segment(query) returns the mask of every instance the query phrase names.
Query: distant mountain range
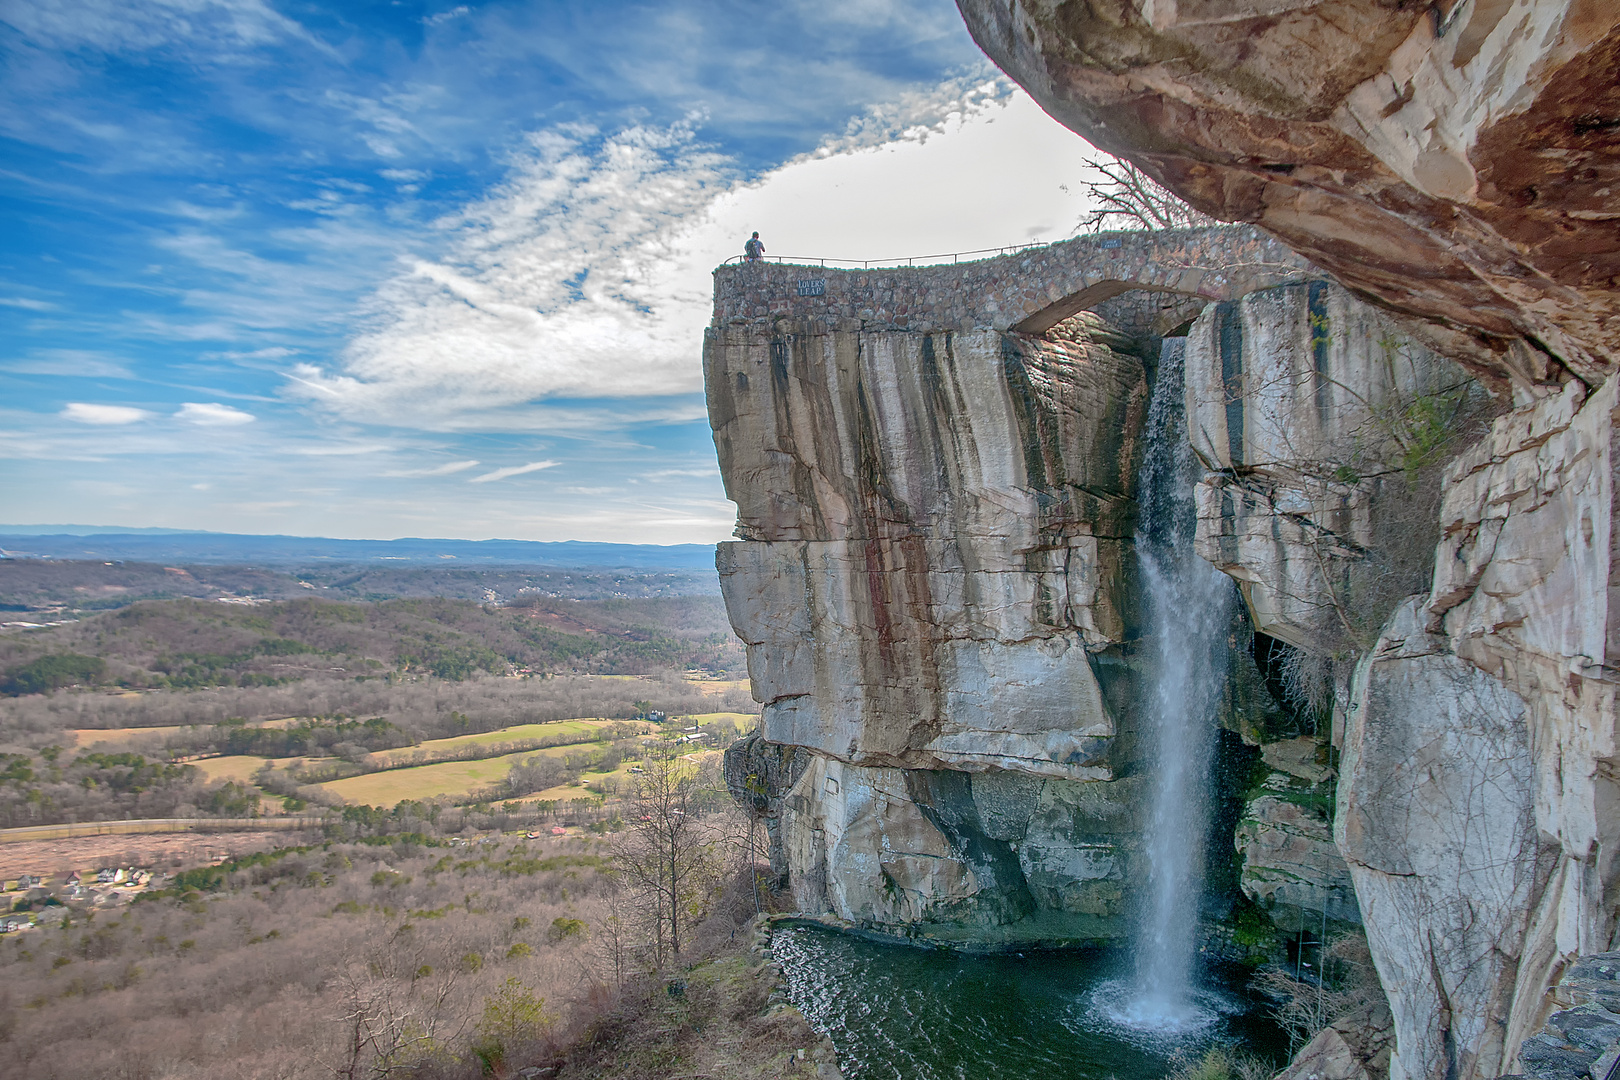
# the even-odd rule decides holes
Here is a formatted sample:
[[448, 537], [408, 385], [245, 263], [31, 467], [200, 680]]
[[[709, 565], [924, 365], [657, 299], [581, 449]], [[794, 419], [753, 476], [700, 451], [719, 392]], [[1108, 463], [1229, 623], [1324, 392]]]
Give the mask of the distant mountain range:
[[109, 527], [0, 525], [0, 556], [11, 558], [161, 562], [197, 564], [287, 566], [322, 562], [404, 564], [539, 566], [558, 568], [616, 568], [640, 570], [714, 570], [713, 545], [640, 545], [570, 541], [546, 542], [495, 539], [479, 541], [412, 538], [389, 540], [355, 540]]

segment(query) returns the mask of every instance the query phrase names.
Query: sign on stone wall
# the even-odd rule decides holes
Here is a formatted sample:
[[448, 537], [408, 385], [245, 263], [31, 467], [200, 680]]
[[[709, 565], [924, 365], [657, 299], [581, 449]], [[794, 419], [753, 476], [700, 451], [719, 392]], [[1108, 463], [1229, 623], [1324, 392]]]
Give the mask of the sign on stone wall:
[[799, 279], [797, 283], [798, 296], [824, 296], [826, 283], [824, 279]]

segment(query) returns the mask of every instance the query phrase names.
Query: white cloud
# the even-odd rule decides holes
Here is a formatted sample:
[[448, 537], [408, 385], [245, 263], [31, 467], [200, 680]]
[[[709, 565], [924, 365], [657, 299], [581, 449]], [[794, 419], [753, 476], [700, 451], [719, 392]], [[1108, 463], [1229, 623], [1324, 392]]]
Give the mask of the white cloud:
[[556, 466], [559, 462], [552, 460], [546, 460], [522, 465], [502, 468], [472, 478], [467, 482], [480, 484], [504, 479], [515, 476], [546, 469]]
[[300, 364], [293, 372], [293, 393], [323, 392], [323, 403], [350, 417], [442, 427], [461, 414], [513, 406], [547, 396], [652, 395], [688, 392], [707, 302], [708, 280], [692, 273], [679, 241], [735, 175], [729, 163], [700, 146], [687, 125], [660, 132], [636, 127], [606, 138], [577, 128], [534, 135], [527, 155], [500, 189], [446, 224], [452, 237], [449, 258], [418, 262], [374, 297], [376, 329], [352, 341], [340, 373]]
[[394, 448], [385, 444], [369, 443], [340, 442], [300, 446], [290, 451], [301, 456], [326, 457], [349, 457], [384, 452]]
[[465, 5], [460, 5], [449, 10], [432, 15], [424, 16], [421, 20], [425, 25], [435, 26], [470, 14], [470, 8]]
[[203, 426], [237, 426], [255, 421], [256, 417], [250, 413], [219, 403], [200, 403], [186, 402], [174, 415], [176, 419]]
[[58, 305], [43, 301], [21, 297], [0, 297], [0, 305], [19, 308], [27, 310], [44, 311], [57, 309]]
[[477, 460], [465, 460], [432, 467], [408, 470], [391, 471], [384, 474], [389, 477], [402, 478], [427, 477], [434, 477], [454, 474], [475, 467], [481, 463]]
[[822, 147], [751, 182], [742, 184], [733, 163], [704, 146], [687, 123], [663, 131], [635, 127], [604, 138], [588, 128], [566, 127], [535, 134], [501, 187], [443, 224], [449, 243], [444, 258], [418, 260], [373, 296], [369, 328], [352, 340], [335, 370], [302, 363], [289, 372], [285, 391], [353, 420], [444, 430], [500, 429], [541, 402], [540, 426], [559, 398], [674, 396], [701, 390], [700, 346], [711, 303], [711, 268], [736, 253], [750, 230], [761, 229], [771, 252], [858, 260], [959, 251], [1066, 237], [1086, 207], [1065, 185], [1082, 173], [1089, 147], [1001, 82], [951, 80], [932, 91], [868, 113]]
[[73, 402], [68, 404], [59, 414], [64, 418], [82, 423], [100, 426], [116, 426], [136, 423], [147, 418], [151, 415], [148, 411], [134, 407]]

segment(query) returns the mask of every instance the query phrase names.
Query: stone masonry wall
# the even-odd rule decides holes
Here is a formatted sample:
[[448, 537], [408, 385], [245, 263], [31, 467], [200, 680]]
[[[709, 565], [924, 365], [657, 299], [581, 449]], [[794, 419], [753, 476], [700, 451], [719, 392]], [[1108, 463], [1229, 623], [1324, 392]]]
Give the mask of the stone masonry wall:
[[[1250, 227], [1224, 227], [1156, 232], [1116, 233], [1083, 237], [1006, 256], [958, 264], [852, 270], [764, 262], [725, 265], [715, 271], [714, 327], [732, 326], [759, 320], [814, 321], [821, 332], [893, 329], [922, 332], [1018, 329], [1039, 334], [1066, 318], [1131, 289], [1162, 290], [1220, 301], [1306, 276], [1309, 266], [1281, 244]], [[799, 296], [799, 281], [824, 281], [824, 295]]]

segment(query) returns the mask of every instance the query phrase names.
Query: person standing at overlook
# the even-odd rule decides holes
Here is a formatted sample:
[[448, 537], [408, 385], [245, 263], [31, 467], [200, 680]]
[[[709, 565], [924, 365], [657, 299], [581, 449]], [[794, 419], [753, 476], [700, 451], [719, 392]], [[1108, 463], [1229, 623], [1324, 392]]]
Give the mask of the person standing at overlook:
[[765, 252], [765, 247], [756, 230], [744, 245], [745, 261], [754, 262], [760, 261]]

